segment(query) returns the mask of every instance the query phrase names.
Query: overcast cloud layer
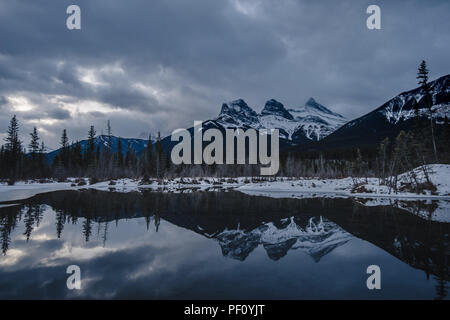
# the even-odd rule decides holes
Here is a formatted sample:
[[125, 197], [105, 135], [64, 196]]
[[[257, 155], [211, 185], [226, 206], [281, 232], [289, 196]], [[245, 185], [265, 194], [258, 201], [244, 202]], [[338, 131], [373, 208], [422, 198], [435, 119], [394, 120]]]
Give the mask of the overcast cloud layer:
[[[67, 128], [70, 140], [84, 139], [91, 124], [95, 125], [99, 134], [105, 128], [107, 119], [111, 120], [114, 135], [126, 137], [144, 137], [150, 132], [168, 134], [175, 128], [191, 126], [194, 120], [208, 119], [217, 116], [222, 102], [242, 98], [257, 111], [261, 110], [266, 100], [275, 98], [289, 107], [301, 106], [310, 97], [351, 119], [367, 113], [399, 93], [416, 87], [415, 71], [420, 61], [425, 58], [430, 65], [432, 79], [450, 73], [450, 0], [371, 1], [333, 0], [326, 1], [300, 0], [131, 0], [123, 1], [101, 0], [70, 1], [62, 0], [0, 0], [0, 136], [4, 137], [10, 117], [17, 113], [24, 142], [28, 143], [28, 133], [36, 125], [48, 146], [57, 147], [61, 129]], [[66, 27], [66, 9], [71, 3], [81, 6], [82, 31], [69, 31]], [[378, 4], [382, 11], [382, 30], [371, 31], [366, 28], [366, 8], [371, 4]]]

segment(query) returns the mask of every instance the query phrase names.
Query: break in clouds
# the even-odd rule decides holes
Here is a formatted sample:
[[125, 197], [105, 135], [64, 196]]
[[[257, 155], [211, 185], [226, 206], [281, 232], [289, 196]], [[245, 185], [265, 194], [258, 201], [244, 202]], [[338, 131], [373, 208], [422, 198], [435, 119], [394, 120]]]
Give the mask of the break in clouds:
[[[85, 138], [89, 125], [94, 124], [99, 134], [110, 118], [114, 135], [126, 137], [146, 137], [149, 132], [168, 134], [175, 128], [191, 126], [194, 120], [208, 119], [217, 116], [222, 102], [242, 98], [257, 111], [261, 111], [265, 101], [274, 98], [291, 107], [301, 106], [310, 96], [348, 118], [354, 118], [372, 110], [399, 93], [416, 87], [415, 73], [419, 60], [426, 59], [431, 69], [431, 79], [450, 72], [449, 0], [403, 1], [222, 0], [218, 1], [202, 0], [132, 0], [128, 1], [0, 0], [0, 135], [4, 136], [11, 116], [16, 113], [21, 124], [22, 139], [28, 144], [28, 133], [36, 125], [47, 145], [56, 148], [62, 128], [67, 128], [71, 141]], [[66, 25], [66, 9], [73, 2], [81, 7], [82, 30], [67, 30]], [[382, 17], [382, 30], [368, 30], [366, 26], [366, 8], [372, 4], [380, 5]]]

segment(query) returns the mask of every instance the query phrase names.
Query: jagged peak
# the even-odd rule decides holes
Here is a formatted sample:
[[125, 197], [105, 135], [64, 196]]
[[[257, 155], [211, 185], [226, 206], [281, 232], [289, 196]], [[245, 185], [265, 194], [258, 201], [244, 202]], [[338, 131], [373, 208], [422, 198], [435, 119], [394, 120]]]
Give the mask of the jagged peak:
[[305, 107], [314, 109], [324, 113], [336, 116], [344, 118], [339, 114], [335, 113], [316, 101], [313, 97], [309, 98], [305, 104]]
[[283, 117], [290, 120], [293, 120], [294, 118], [285, 108], [283, 104], [274, 99], [272, 99], [267, 101], [264, 108], [261, 113], [261, 115], [275, 115]]
[[221, 111], [219, 116], [223, 114], [228, 114], [232, 113], [243, 114], [247, 116], [257, 116], [257, 114], [253, 109], [248, 106], [246, 102], [242, 99], [238, 99], [227, 103], [223, 103], [222, 106]]
[[313, 105], [317, 104], [316, 100], [314, 98], [310, 97], [305, 104], [306, 105]]

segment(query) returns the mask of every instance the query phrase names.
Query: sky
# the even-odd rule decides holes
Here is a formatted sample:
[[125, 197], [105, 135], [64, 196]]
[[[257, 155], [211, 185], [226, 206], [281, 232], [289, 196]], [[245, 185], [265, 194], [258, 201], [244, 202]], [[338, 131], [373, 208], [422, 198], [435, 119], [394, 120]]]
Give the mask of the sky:
[[[416, 71], [421, 59], [427, 60], [430, 70], [430, 79], [434, 79], [450, 73], [450, 0], [400, 0], [396, 1], [324, 0], [126, 0], [0, 0], [0, 137], [3, 142], [10, 118], [16, 113], [21, 126], [21, 137], [25, 146], [29, 141], [29, 134], [35, 125], [46, 145], [52, 148], [58, 147], [61, 131], [66, 128], [71, 141], [86, 139], [89, 126], [94, 125], [98, 134], [106, 132], [106, 122], [110, 119], [113, 135], [124, 137], [144, 138], [159, 131], [164, 137], [175, 129], [192, 127], [194, 120], [205, 120], [217, 117], [223, 102], [242, 98], [257, 112], [261, 111], [266, 101], [273, 98], [290, 108], [300, 107], [311, 97], [350, 120], [370, 112], [401, 92], [417, 87]], [[373, 3], [381, 7], [381, 30], [368, 30], [366, 8]], [[67, 30], [67, 6], [77, 4], [81, 9], [81, 30]]]

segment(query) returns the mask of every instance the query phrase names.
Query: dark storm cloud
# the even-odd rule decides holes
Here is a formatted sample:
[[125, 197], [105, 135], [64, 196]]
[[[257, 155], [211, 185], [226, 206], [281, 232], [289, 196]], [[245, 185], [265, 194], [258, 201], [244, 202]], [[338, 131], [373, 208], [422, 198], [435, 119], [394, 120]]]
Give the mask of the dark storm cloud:
[[[184, 0], [76, 1], [82, 12], [82, 31], [70, 31], [65, 27], [66, 9], [73, 1], [64, 0], [18, 1], [0, 0], [0, 97], [22, 96], [33, 102], [34, 109], [19, 114], [25, 121], [23, 130], [29, 130], [32, 120], [47, 118], [59, 120], [51, 125], [42, 124], [46, 132], [59, 131], [66, 126], [74, 135], [84, 134], [90, 122], [101, 128], [109, 117], [116, 133], [125, 136], [137, 136], [144, 131], [168, 133], [176, 127], [191, 125], [193, 120], [216, 117], [222, 102], [242, 97], [259, 112], [267, 99], [275, 98], [292, 107], [302, 105], [310, 96], [350, 118], [369, 112], [397, 94], [416, 86], [415, 70], [421, 59], [428, 59], [432, 79], [450, 72], [449, 1], [380, 1], [238, 0]], [[366, 28], [366, 7], [377, 3], [382, 9], [382, 30], [372, 31]], [[15, 111], [12, 105], [10, 112], [0, 117], [3, 123]], [[54, 145], [57, 136], [46, 136]], [[3, 133], [6, 124], [2, 123], [0, 129]], [[1, 104], [3, 109], [11, 104]]]
[[43, 111], [42, 110], [36, 111], [29, 111], [25, 112], [21, 115], [23, 119], [35, 119], [46, 118], [58, 120], [66, 120], [71, 118], [70, 112], [67, 111], [67, 110], [55, 108], [51, 108]]

